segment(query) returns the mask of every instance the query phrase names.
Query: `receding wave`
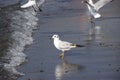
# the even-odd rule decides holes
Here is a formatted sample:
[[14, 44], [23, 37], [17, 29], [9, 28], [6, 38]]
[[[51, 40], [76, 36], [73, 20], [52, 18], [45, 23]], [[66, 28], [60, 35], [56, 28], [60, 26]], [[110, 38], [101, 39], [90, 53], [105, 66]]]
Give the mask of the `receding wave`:
[[3, 7], [0, 11], [0, 65], [1, 73], [0, 71], [1, 77], [0, 75], [0, 80], [13, 80], [17, 78], [18, 76], [25, 75], [22, 73], [17, 71], [16, 68], [16, 67], [20, 65], [26, 61], [26, 57], [27, 57], [23, 52], [25, 48], [25, 46], [32, 44], [33, 42], [32, 34], [34, 29], [36, 29], [38, 18], [36, 17], [36, 13], [32, 8], [26, 9], [22, 9], [24, 10], [19, 9], [18, 5], [14, 5], [7, 7]]

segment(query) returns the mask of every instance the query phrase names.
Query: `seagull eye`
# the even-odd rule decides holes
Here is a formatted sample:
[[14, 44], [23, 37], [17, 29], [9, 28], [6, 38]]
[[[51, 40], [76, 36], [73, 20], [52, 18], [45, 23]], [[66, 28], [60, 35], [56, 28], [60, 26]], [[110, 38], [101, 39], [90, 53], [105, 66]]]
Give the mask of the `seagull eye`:
[[55, 37], [58, 38], [57, 34]]
[[58, 38], [58, 35], [53, 36], [56, 38]]
[[55, 35], [51, 38], [59, 38], [59, 36], [57, 35]]

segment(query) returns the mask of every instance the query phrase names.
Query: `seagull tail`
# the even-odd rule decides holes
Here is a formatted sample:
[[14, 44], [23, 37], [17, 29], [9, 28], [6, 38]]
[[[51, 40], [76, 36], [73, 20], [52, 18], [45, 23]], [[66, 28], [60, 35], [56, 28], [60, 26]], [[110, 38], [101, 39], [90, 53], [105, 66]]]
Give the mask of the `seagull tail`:
[[86, 47], [83, 45], [76, 45], [76, 47]]

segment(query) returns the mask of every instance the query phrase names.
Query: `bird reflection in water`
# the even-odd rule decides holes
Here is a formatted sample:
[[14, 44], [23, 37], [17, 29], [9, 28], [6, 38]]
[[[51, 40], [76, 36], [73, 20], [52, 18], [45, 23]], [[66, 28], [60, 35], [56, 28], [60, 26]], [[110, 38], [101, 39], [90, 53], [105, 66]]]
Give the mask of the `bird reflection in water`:
[[103, 41], [104, 36], [101, 31], [101, 26], [95, 25], [95, 22], [91, 22], [91, 27], [89, 31], [89, 34], [87, 38], [86, 43], [87, 47], [86, 45], [87, 50], [86, 50], [88, 54], [92, 53], [93, 51], [91, 50], [95, 47], [93, 46], [98, 46], [99, 44], [100, 43], [101, 43], [102, 39]]
[[101, 38], [101, 26], [97, 26], [96, 27], [95, 22], [92, 21], [91, 23], [91, 27], [89, 32], [89, 36], [88, 40], [92, 40], [95, 39], [100, 40]]
[[61, 80], [63, 76], [66, 76], [64, 75], [68, 76], [73, 73], [80, 71], [84, 69], [84, 66], [82, 66], [78, 64], [71, 63], [65, 60], [63, 60], [62, 63], [61, 63], [57, 65], [56, 64], [55, 73], [56, 80]]

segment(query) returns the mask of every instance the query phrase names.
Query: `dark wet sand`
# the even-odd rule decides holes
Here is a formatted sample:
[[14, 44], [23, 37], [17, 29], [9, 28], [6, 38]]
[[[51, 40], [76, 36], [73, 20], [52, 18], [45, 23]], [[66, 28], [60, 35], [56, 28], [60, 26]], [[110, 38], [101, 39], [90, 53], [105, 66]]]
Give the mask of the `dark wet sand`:
[[[25, 65], [20, 66], [19, 71], [25, 73], [25, 76], [22, 77], [17, 80], [120, 80], [120, 31], [119, 33], [120, 27], [120, 9], [119, 11], [120, 5], [120, 1], [116, 0], [115, 0], [111, 3], [110, 3], [100, 10], [102, 17], [103, 18], [95, 20], [94, 31], [94, 35], [90, 36], [89, 34], [90, 32], [90, 28], [92, 25], [88, 20], [87, 10], [85, 7], [85, 5], [81, 5], [81, 1], [79, 0], [47, 0], [43, 7], [43, 12], [40, 13], [39, 18], [39, 23], [38, 30], [35, 31], [33, 36], [34, 38], [34, 43], [28, 48], [24, 51], [27, 55], [28, 57], [28, 61]], [[84, 48], [80, 48], [74, 49], [65, 53], [65, 60], [60, 60], [59, 56], [61, 52], [56, 49], [53, 44], [53, 41], [49, 38], [54, 34], [59, 34], [62, 40], [66, 40], [72, 42], [80, 44], [84, 44], [87, 46]]]

